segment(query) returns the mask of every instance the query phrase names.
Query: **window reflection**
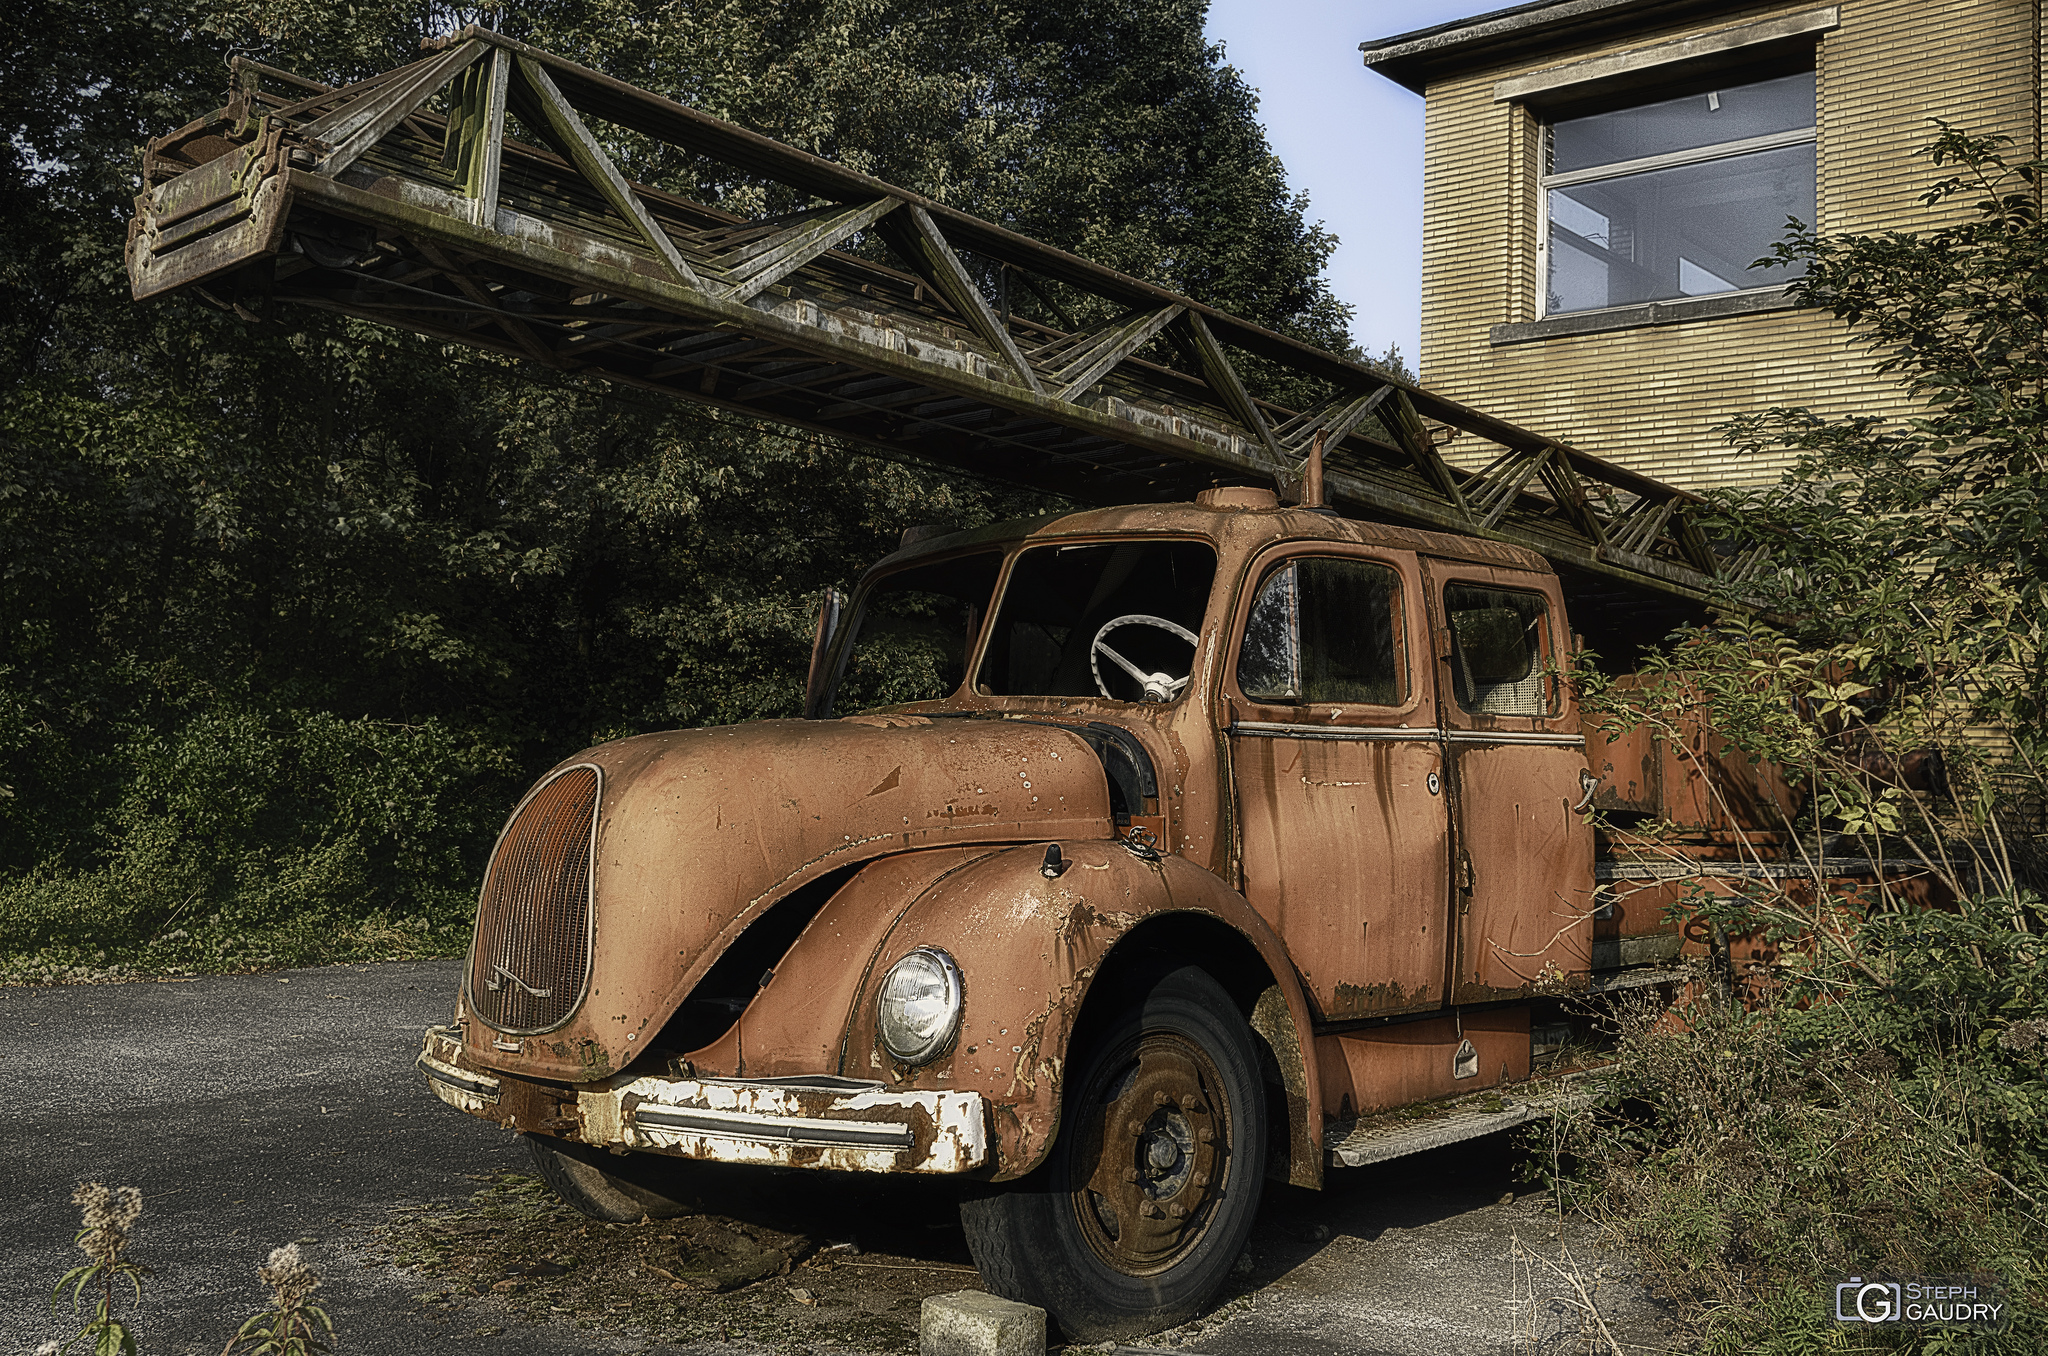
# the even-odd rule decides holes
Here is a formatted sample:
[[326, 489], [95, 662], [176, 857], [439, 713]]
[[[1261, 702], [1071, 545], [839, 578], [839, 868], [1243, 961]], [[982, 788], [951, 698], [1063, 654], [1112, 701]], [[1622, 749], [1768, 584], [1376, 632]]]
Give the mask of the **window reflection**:
[[1812, 223], [1815, 208], [1814, 77], [1812, 72], [1552, 123], [1545, 200], [1547, 231], [1546, 315], [1774, 286], [1801, 271], [1794, 267], [1760, 275], [1749, 267], [1784, 237], [1788, 218]]
[[1326, 558], [1290, 561], [1272, 570], [1261, 583], [1248, 616], [1237, 669], [1239, 688], [1250, 700], [1280, 704], [1333, 703], [1391, 706], [1402, 702], [1405, 676], [1398, 645], [1398, 578], [1390, 568], [1362, 561]]

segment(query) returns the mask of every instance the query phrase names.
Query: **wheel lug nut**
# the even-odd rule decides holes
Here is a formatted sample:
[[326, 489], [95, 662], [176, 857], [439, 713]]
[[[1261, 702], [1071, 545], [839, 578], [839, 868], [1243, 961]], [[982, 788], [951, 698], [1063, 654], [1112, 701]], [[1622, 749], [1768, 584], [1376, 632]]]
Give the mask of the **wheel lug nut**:
[[1197, 1188], [1204, 1188], [1209, 1185], [1210, 1179], [1210, 1175], [1204, 1171], [1194, 1174], [1193, 1183]]
[[1123, 1180], [1127, 1183], [1135, 1183], [1139, 1181], [1141, 1175], [1138, 1169], [1134, 1168], [1127, 1168], [1123, 1175]]
[[1133, 1119], [1127, 1122], [1126, 1129], [1128, 1134], [1134, 1138], [1143, 1137], [1143, 1126], [1140, 1121]]
[[1155, 1091], [1154, 1098], [1154, 1104], [1158, 1106], [1168, 1105], [1171, 1099], [1167, 1093], [1163, 1091]]
[[1198, 1142], [1205, 1144], [1213, 1143], [1214, 1137], [1214, 1131], [1206, 1127], [1199, 1130], [1196, 1135]]
[[1168, 1207], [1168, 1213], [1170, 1217], [1177, 1220], [1185, 1218], [1187, 1212], [1183, 1205], [1176, 1203]]

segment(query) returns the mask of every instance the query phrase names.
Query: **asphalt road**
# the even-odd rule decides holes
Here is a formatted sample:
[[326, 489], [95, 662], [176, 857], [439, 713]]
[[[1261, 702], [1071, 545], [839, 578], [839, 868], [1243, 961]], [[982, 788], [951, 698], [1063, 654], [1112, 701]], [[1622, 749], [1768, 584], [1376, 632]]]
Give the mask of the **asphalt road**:
[[[0, 1351], [25, 1351], [61, 1332], [49, 1305], [50, 1286], [82, 1257], [70, 1244], [79, 1219], [69, 1193], [90, 1177], [143, 1189], [145, 1209], [129, 1256], [152, 1268], [136, 1324], [144, 1356], [212, 1356], [267, 1297], [253, 1270], [275, 1245], [315, 1237], [302, 1249], [327, 1276], [321, 1295], [346, 1350], [404, 1355], [447, 1351], [457, 1320], [419, 1311], [404, 1280], [363, 1257], [367, 1233], [394, 1204], [460, 1200], [476, 1188], [464, 1175], [524, 1162], [518, 1142], [429, 1098], [409, 1066], [422, 1028], [450, 1013], [458, 963], [424, 962], [201, 978], [193, 981], [0, 989], [0, 1028], [16, 1033], [17, 1055], [0, 1074], [0, 1175], [5, 1249], [0, 1251]], [[522, 1335], [522, 1350], [551, 1353], [607, 1350], [572, 1328]]]
[[[73, 1186], [89, 1177], [142, 1188], [146, 1205], [130, 1256], [152, 1268], [136, 1324], [144, 1356], [212, 1356], [265, 1297], [253, 1270], [275, 1245], [297, 1240], [327, 1278], [320, 1296], [336, 1322], [340, 1351], [395, 1356], [462, 1349], [547, 1353], [646, 1352], [646, 1343], [609, 1340], [564, 1324], [476, 1333], [506, 1316], [417, 1303], [420, 1282], [368, 1256], [369, 1231], [400, 1208], [459, 1203], [476, 1189], [475, 1175], [527, 1164], [517, 1139], [433, 1101], [410, 1066], [421, 1027], [447, 1018], [458, 974], [457, 962], [419, 962], [115, 985], [0, 988], [0, 1028], [18, 1036], [0, 1085], [0, 1353], [29, 1352], [44, 1339], [68, 1335], [48, 1307], [50, 1286], [75, 1262]], [[1513, 1154], [1496, 1139], [1337, 1175], [1322, 1194], [1281, 1188], [1269, 1194], [1236, 1296], [1210, 1317], [1164, 1339], [1216, 1356], [1290, 1350], [1364, 1356], [1433, 1356], [1573, 1350], [1581, 1327], [1565, 1285], [1540, 1264], [1515, 1263], [1511, 1237], [1556, 1257], [1556, 1226], [1514, 1178]], [[1665, 1346], [1664, 1318], [1615, 1260], [1570, 1226], [1563, 1233], [1586, 1277], [1599, 1277], [1601, 1309], [1618, 1340], [1635, 1351]]]

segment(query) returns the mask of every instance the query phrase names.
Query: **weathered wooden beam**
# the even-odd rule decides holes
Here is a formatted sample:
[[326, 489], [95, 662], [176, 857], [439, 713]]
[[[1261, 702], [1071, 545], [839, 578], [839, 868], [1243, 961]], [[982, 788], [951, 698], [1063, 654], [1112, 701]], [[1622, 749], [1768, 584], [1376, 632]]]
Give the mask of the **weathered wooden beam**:
[[363, 96], [310, 123], [302, 130], [308, 139], [324, 143], [329, 147], [314, 161], [317, 173], [339, 174], [414, 112], [487, 51], [485, 44], [474, 39], [414, 65], [411, 75], [378, 85]]
[[914, 267], [1020, 377], [1024, 385], [1035, 395], [1046, 395], [1044, 385], [1019, 348], [1013, 336], [994, 313], [948, 242], [925, 208], [913, 202], [905, 213], [884, 219], [886, 233], [899, 253]]
[[1627, 510], [1621, 518], [1609, 523], [1607, 533], [1609, 546], [1614, 550], [1632, 555], [1647, 554], [1648, 549], [1679, 507], [1679, 501], [1671, 496], [1656, 497], [1644, 496]]
[[1099, 331], [1092, 339], [1063, 355], [1061, 367], [1050, 376], [1059, 383], [1058, 398], [1068, 402], [1077, 401], [1110, 371], [1149, 341], [1183, 312], [1183, 307], [1171, 306], [1150, 313], [1124, 317]]
[[1558, 456], [1547, 460], [1541, 473], [1554, 499], [1564, 510], [1578, 529], [1598, 548], [1606, 544], [1605, 526], [1568, 457]]
[[610, 158], [540, 64], [522, 56], [518, 64], [520, 75], [536, 96], [550, 129], [568, 152], [577, 169], [636, 230], [675, 277], [685, 286], [697, 291], [706, 291], [702, 280], [682, 256], [667, 233], [654, 221], [632, 186], [620, 174]]
[[1271, 429], [1243, 386], [1237, 373], [1200, 312], [1191, 309], [1186, 312], [1186, 332], [1192, 341], [1204, 378], [1232, 415], [1243, 427], [1248, 439], [1262, 446], [1278, 470], [1285, 457]]
[[842, 208], [837, 212], [790, 228], [768, 239], [734, 252], [732, 265], [719, 261], [731, 282], [730, 299], [745, 302], [902, 205], [894, 198], [885, 198]]
[[1469, 480], [1464, 488], [1465, 502], [1483, 529], [1492, 529], [1509, 509], [1528, 482], [1538, 474], [1550, 458], [1552, 449], [1546, 447], [1528, 451], [1511, 451], [1498, 461], [1490, 472]]
[[1737, 554], [1720, 572], [1720, 578], [1731, 584], [1742, 584], [1748, 582], [1762, 573], [1770, 558], [1767, 545], [1759, 543]]
[[1720, 563], [1705, 535], [1689, 513], [1679, 512], [1674, 517], [1670, 530], [1682, 557], [1696, 568], [1710, 577], [1719, 577]]
[[1400, 447], [1443, 497], [1462, 528], [1468, 528], [1476, 522], [1459, 482], [1438, 452], [1407, 391], [1399, 388], [1389, 388], [1393, 391], [1389, 398], [1376, 407], [1384, 425]]
[[[1695, 598], [1710, 585], [1714, 555], [1685, 517], [1693, 497], [1312, 348], [494, 35], [470, 34], [373, 85], [327, 92], [308, 82], [243, 90], [218, 135], [239, 149], [197, 169], [180, 147], [204, 145], [205, 119], [163, 141], [128, 254], [139, 297], [279, 258], [285, 297], [529, 357], [516, 325], [549, 351], [614, 380], [996, 474], [1089, 499], [1114, 474], [1116, 490], [1182, 496], [1220, 477], [1283, 478], [1299, 449], [1321, 434], [1330, 453], [1329, 494], [1348, 511], [1520, 543], [1573, 566]], [[834, 205], [757, 223], [626, 181], [591, 133], [594, 120], [652, 136], [742, 175]], [[332, 148], [304, 136], [314, 121], [361, 130], [417, 92], [442, 58], [463, 75], [447, 118], [418, 103], [391, 123], [375, 157], [340, 178], [307, 168]], [[1444, 464], [1421, 420], [1424, 413], [1506, 450], [1496, 475], [1471, 477]], [[962, 251], [1003, 270], [1006, 298], [1020, 280], [1066, 328], [995, 312]], [[380, 250], [312, 268], [292, 242], [333, 239], [336, 219], [376, 237]], [[1241, 354], [1262, 358], [1256, 369], [1332, 392], [1301, 410], [1246, 381]], [[851, 233], [876, 224], [916, 276], [838, 252]], [[1620, 539], [1608, 541], [1603, 503], [1636, 501]], [[561, 159], [504, 137], [506, 110]], [[494, 204], [487, 183], [490, 157], [521, 192]], [[1186, 362], [1137, 356], [1160, 334], [1180, 345]], [[1119, 319], [1082, 333], [1058, 302]], [[439, 142], [453, 163], [421, 169], [420, 137]], [[625, 231], [590, 218], [593, 196], [627, 221]], [[491, 66], [457, 64], [467, 41], [487, 46]], [[295, 123], [276, 112], [310, 97], [323, 101]], [[245, 138], [264, 119], [263, 144]]]
[[474, 204], [473, 222], [484, 229], [495, 229], [502, 168], [507, 98], [512, 76], [512, 57], [502, 49], [493, 49], [483, 108], [483, 121], [477, 153], [472, 163], [472, 173], [465, 179], [465, 186]]
[[557, 365], [556, 354], [538, 338], [523, 320], [506, 312], [489, 290], [471, 276], [451, 257], [430, 241], [416, 240], [412, 243], [425, 258], [440, 268], [442, 274], [468, 298], [492, 312], [498, 325], [517, 345], [524, 355], [544, 365]]
[[782, 346], [768, 340], [727, 336], [734, 341], [708, 350], [693, 350], [689, 354], [660, 363], [644, 375], [659, 378], [690, 369], [720, 362], [745, 353], [774, 351]]
[[1390, 385], [1382, 385], [1368, 392], [1341, 391], [1275, 428], [1276, 439], [1286, 451], [1298, 455], [1306, 452], [1318, 430], [1324, 432], [1328, 449], [1336, 449], [1345, 437], [1367, 419], [1396, 390]]
[[755, 379], [734, 391], [735, 399], [746, 399], [756, 395], [803, 392], [808, 393], [811, 388], [853, 374], [857, 369], [845, 364], [833, 364], [820, 367], [808, 361], [792, 361], [785, 372], [778, 374], [764, 374], [758, 368], [751, 374]]

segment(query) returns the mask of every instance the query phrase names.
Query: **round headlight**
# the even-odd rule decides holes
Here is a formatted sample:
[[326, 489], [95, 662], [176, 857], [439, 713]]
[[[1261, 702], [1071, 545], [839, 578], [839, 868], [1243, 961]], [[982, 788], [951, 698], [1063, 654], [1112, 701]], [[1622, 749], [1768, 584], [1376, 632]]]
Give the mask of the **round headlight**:
[[936, 947], [921, 947], [905, 955], [884, 975], [877, 1001], [877, 1029], [882, 1044], [895, 1059], [907, 1065], [921, 1065], [937, 1057], [952, 1042], [960, 1022], [963, 994], [960, 970], [949, 955]]

